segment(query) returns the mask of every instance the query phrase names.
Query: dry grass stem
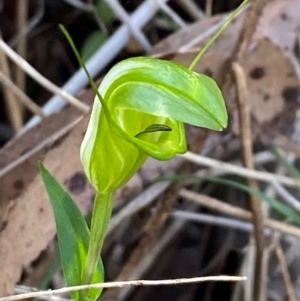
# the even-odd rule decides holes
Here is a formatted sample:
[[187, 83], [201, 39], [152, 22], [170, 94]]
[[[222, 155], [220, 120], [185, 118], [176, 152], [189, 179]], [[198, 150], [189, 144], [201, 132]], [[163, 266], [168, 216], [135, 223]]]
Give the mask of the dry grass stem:
[[2, 83], [4, 85], [9, 89], [17, 96], [19, 101], [25, 106], [33, 113], [41, 117], [45, 117], [45, 115], [40, 107], [36, 104], [17, 86], [7, 77], [4, 74], [0, 69], [0, 80]]
[[[23, 285], [16, 285], [14, 291], [16, 294], [20, 294], [32, 292], [37, 292], [39, 291], [35, 288], [30, 287]], [[48, 296], [40, 296], [39, 298], [40, 300], [51, 301], [73, 301], [70, 299], [64, 298], [56, 296], [50, 296], [46, 295]]]
[[283, 251], [279, 240], [278, 239], [274, 237], [275, 243], [275, 248], [279, 263], [281, 267], [284, 280], [287, 291], [287, 293], [289, 301], [297, 301], [297, 300], [293, 286], [292, 280], [290, 275], [286, 261], [285, 256]]
[[[28, 4], [28, 0], [18, 0], [17, 7], [17, 29], [19, 33], [23, 28], [27, 26]], [[26, 92], [26, 73], [21, 69], [17, 67], [14, 70], [14, 76], [16, 84], [19, 88], [20, 90], [24, 91], [25, 94]], [[26, 59], [27, 55], [27, 36], [25, 33], [19, 40], [16, 47], [16, 51], [19, 55], [25, 59]], [[23, 119], [24, 112], [24, 108], [22, 103], [18, 102], [20, 113]]]
[[213, 7], [213, 0], [206, 0], [206, 4], [205, 8], [206, 16], [209, 17], [212, 15]]
[[36, 4], [35, 6], [36, 10], [35, 12], [28, 21], [25, 27], [22, 27], [16, 34], [16, 35], [11, 38], [8, 42], [8, 44], [11, 48], [15, 48], [19, 41], [24, 36], [25, 36], [30, 33], [30, 32], [42, 19], [44, 15], [45, 9], [45, 0], [36, 0]]
[[[254, 169], [251, 125], [250, 110], [248, 103], [248, 88], [246, 75], [242, 67], [238, 62], [233, 62], [232, 67], [237, 85], [237, 101], [239, 120], [240, 136], [243, 153], [243, 161], [246, 168]], [[255, 259], [254, 299], [259, 300], [262, 288], [262, 271], [263, 273], [262, 264], [264, 245], [263, 222], [264, 218], [261, 201], [249, 193], [248, 198], [253, 216], [254, 234], [256, 250]], [[259, 190], [258, 185], [255, 179], [251, 179], [247, 178], [247, 185], [253, 189]]]
[[181, 28], [187, 27], [185, 22], [176, 11], [175, 11], [169, 6], [164, 2], [166, 1], [158, 0], [153, 0], [157, 2], [162, 10], [163, 11]]
[[15, 52], [0, 38], [0, 50], [1, 50], [24, 71], [35, 80], [42, 86], [52, 93], [58, 95], [67, 101], [71, 105], [86, 113], [90, 112], [90, 107], [74, 97], [65, 91], [62, 90], [42, 75], [36, 70], [25, 60], [21, 57]]
[[84, 1], [76, 0], [63, 0], [63, 1], [72, 6], [75, 8], [76, 8], [83, 11], [91, 13], [93, 10], [94, 9], [92, 4], [83, 2]]
[[192, 19], [196, 21], [205, 18], [205, 15], [201, 9], [191, 0], [177, 0], [178, 3], [180, 3], [180, 6], [185, 9], [188, 14], [189, 14]]
[[276, 192], [284, 201], [288, 206], [292, 208], [299, 213], [300, 213], [300, 204], [298, 199], [294, 197], [291, 193], [278, 183], [274, 182], [272, 185]]
[[[179, 192], [180, 196], [195, 202], [212, 210], [220, 212], [227, 215], [233, 216], [235, 217], [252, 222], [252, 213], [244, 209], [231, 205], [227, 204], [208, 196], [199, 194], [195, 192], [187, 190], [182, 188]], [[300, 238], [300, 229], [297, 227], [280, 222], [269, 218], [264, 218], [264, 225], [272, 229], [277, 231], [295, 236]]]
[[231, 174], [235, 174], [246, 178], [250, 178], [258, 180], [263, 182], [270, 183], [276, 181], [287, 186], [294, 187], [300, 187], [300, 180], [280, 175], [278, 175], [267, 172], [258, 171], [253, 169], [249, 169], [244, 167], [238, 166], [202, 156], [188, 151], [183, 155], [179, 155], [188, 161], [193, 162], [199, 165], [208, 167], [226, 172]]
[[111, 282], [101, 283], [60, 288], [61, 289], [42, 291], [38, 292], [34, 292], [0, 298], [0, 301], [10, 301], [21, 300], [31, 298], [38, 298], [42, 296], [57, 294], [67, 293], [75, 291], [79, 291], [96, 288], [119, 288], [131, 286], [163, 286], [180, 285], [196, 283], [207, 282], [213, 282], [217, 281], [222, 282], [231, 282], [246, 281], [248, 278], [241, 276], [233, 276], [222, 275], [218, 276], [197, 277], [189, 278], [184, 278], [161, 280], [145, 280], [123, 281]]
[[255, 33], [260, 16], [262, 15], [263, 9], [267, 1], [265, 0], [251, 0], [251, 5], [246, 17], [244, 28], [241, 35], [240, 42], [238, 46], [238, 50], [236, 55], [236, 59], [239, 61], [242, 59], [250, 44], [254, 33]]
[[191, 221], [199, 223], [208, 224], [216, 226], [228, 227], [229, 228], [241, 230], [247, 232], [251, 232], [253, 229], [253, 224], [248, 222], [240, 221], [236, 219], [223, 217], [200, 213], [190, 212], [179, 210], [175, 210], [171, 215], [171, 217], [181, 220]]
[[[12, 126], [15, 132], [19, 131], [22, 127], [23, 126], [22, 117], [16, 97], [8, 87], [2, 84], [3, 88], [3, 92], [5, 97], [5, 101], [7, 109], [8, 116], [10, 120]], [[0, 68], [2, 72], [6, 78], [11, 79], [11, 73], [7, 58], [4, 51], [0, 50]], [[0, 41], [2, 38], [1, 32], [0, 31]]]
[[120, 21], [127, 26], [134, 38], [138, 41], [145, 51], [149, 51], [152, 47], [150, 43], [147, 38], [142, 31], [142, 30], [132, 24], [129, 16], [126, 11], [120, 3], [116, 0], [104, 0], [107, 4], [113, 11]]

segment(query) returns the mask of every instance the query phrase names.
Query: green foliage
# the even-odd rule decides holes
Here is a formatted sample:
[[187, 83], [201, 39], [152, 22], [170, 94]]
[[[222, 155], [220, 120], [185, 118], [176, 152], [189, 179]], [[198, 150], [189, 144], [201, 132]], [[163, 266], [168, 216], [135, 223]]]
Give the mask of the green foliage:
[[273, 147], [270, 148], [271, 151], [283, 165], [292, 176], [298, 179], [300, 179], [300, 171], [292, 164], [286, 158], [277, 148], [273, 146]]
[[[82, 282], [82, 277], [86, 262], [87, 255], [90, 237], [90, 233], [83, 216], [76, 204], [66, 191], [49, 172], [40, 162], [40, 171], [53, 209], [57, 230], [57, 235], [60, 251], [61, 261], [66, 282], [68, 286], [80, 285]], [[104, 271], [102, 261], [100, 260], [97, 267], [94, 271], [92, 279], [92, 283], [102, 282], [104, 278]], [[96, 300], [100, 295], [102, 289], [94, 289], [89, 291], [88, 300]], [[77, 292], [72, 292], [71, 295], [74, 300], [79, 301], [81, 295]]]
[[[86, 62], [107, 40], [109, 36], [108, 32], [104, 32], [100, 30], [96, 30], [88, 35], [88, 36], [85, 40], [81, 49], [81, 56], [83, 61]], [[98, 16], [98, 17], [106, 28], [109, 28], [114, 20], [115, 20], [115, 16], [114, 13], [107, 3], [103, 0], [98, 0], [96, 4], [96, 12]]]
[[103, 0], [98, 0], [96, 4], [96, 7], [97, 13], [102, 22], [107, 26], [108, 26], [115, 20], [115, 16], [114, 13], [107, 3]]
[[99, 30], [92, 32], [86, 39], [83, 44], [81, 51], [81, 54], [82, 58], [85, 62], [99, 49], [101, 45], [105, 43], [107, 39], [107, 35]]

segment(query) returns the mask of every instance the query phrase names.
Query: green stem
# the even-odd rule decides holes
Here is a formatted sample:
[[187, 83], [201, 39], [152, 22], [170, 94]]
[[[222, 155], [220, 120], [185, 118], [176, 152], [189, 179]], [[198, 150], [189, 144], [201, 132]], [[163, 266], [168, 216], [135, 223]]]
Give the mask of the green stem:
[[189, 70], [193, 70], [200, 59], [208, 49], [220, 35], [232, 21], [240, 12], [246, 4], [247, 4], [248, 0], [244, 0], [236, 10], [231, 13], [231, 14], [228, 18], [220, 28], [214, 35], [205, 45], [199, 52], [192, 62], [189, 67]]
[[[94, 206], [92, 216], [89, 247], [87, 257], [85, 268], [82, 278], [82, 284], [90, 284], [92, 280], [93, 275], [99, 261], [100, 255], [109, 221], [111, 216], [112, 207], [113, 193], [105, 193], [103, 194], [96, 194], [94, 202]], [[83, 291], [82, 297], [83, 296], [82, 300], [86, 300], [87, 291]]]

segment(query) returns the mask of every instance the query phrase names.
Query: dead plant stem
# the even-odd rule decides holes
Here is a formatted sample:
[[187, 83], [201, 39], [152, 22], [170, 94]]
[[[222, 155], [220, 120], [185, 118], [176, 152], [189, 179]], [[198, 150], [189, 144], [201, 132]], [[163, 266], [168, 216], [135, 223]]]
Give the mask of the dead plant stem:
[[[20, 114], [19, 113], [19, 109], [17, 99], [15, 95], [12, 92], [8, 86], [2, 85], [7, 109], [9, 118], [12, 126], [15, 132], [16, 132], [22, 128], [22, 119]], [[6, 55], [4, 51], [0, 49], [0, 68], [6, 78], [11, 79], [11, 74], [10, 69]], [[0, 41], [2, 38], [1, 32], [0, 31]]]
[[[214, 211], [220, 212], [227, 215], [242, 219], [251, 222], [253, 219], [253, 214], [249, 211], [236, 206], [231, 205], [220, 201], [211, 197], [201, 194], [182, 188], [179, 192], [179, 196], [183, 197], [199, 204]], [[300, 238], [300, 228], [274, 220], [275, 219], [265, 218], [263, 221], [265, 226], [276, 231], [294, 236]]]
[[[18, 32], [20, 32], [27, 26], [28, 4], [28, 0], [18, 0], [17, 9], [17, 28]], [[15, 69], [15, 78], [16, 84], [22, 91], [26, 92], [26, 74], [21, 68], [17, 67]], [[20, 38], [16, 47], [16, 51], [19, 55], [25, 59], [26, 59], [27, 53], [27, 33]], [[23, 121], [24, 105], [23, 107], [22, 103], [18, 102], [18, 108], [21, 120]]]
[[[237, 84], [237, 90], [238, 94], [237, 101], [239, 117], [240, 138], [242, 143], [243, 155], [244, 166], [250, 169], [254, 169], [252, 145], [251, 120], [250, 119], [250, 109], [248, 103], [248, 91], [246, 75], [243, 69], [239, 63], [234, 62], [232, 66], [235, 76]], [[254, 234], [256, 250], [255, 259], [255, 268], [254, 291], [254, 300], [259, 300], [261, 294], [262, 278], [262, 263], [264, 248], [263, 221], [264, 217], [262, 208], [261, 201], [252, 195], [248, 195], [251, 210], [253, 214]], [[259, 190], [256, 180], [247, 178], [248, 187]]]
[[289, 301], [297, 301], [297, 300], [293, 286], [292, 280], [288, 268], [284, 253], [281, 246], [280, 241], [276, 238], [274, 238], [275, 242], [275, 248], [276, 252], [282, 271], [283, 277], [287, 291], [287, 293]]

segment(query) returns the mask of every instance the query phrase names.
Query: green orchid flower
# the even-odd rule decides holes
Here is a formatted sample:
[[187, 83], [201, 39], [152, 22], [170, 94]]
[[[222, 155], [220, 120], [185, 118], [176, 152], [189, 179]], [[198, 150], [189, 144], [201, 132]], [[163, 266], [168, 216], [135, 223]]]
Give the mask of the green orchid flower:
[[167, 61], [145, 57], [127, 59], [114, 66], [104, 78], [99, 88], [100, 98], [96, 96], [89, 125], [81, 147], [81, 159], [87, 175], [98, 192], [102, 193], [114, 191], [126, 183], [142, 165], [148, 156], [161, 160], [168, 160], [179, 154], [186, 152], [186, 140], [183, 122], [215, 130], [220, 130], [227, 126], [227, 114], [225, 104], [220, 90], [215, 82], [205, 75], [194, 72], [183, 66]]

